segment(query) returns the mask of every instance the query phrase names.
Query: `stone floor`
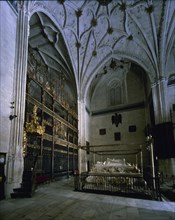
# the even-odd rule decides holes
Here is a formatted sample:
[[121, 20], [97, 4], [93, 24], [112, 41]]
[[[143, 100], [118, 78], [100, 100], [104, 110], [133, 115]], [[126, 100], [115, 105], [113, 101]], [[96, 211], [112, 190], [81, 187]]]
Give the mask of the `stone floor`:
[[54, 182], [40, 186], [35, 193], [32, 198], [18, 199], [9, 199], [0, 201], [0, 219], [3, 220], [32, 220], [34, 219], [49, 220], [53, 219], [64, 220], [119, 220], [148, 220], [152, 219], [157, 220], [175, 220], [175, 203], [166, 201], [166, 202], [155, 201], [136, 199], [115, 196], [95, 194], [76, 192], [73, 189], [73, 179], [70, 178], [65, 180]]

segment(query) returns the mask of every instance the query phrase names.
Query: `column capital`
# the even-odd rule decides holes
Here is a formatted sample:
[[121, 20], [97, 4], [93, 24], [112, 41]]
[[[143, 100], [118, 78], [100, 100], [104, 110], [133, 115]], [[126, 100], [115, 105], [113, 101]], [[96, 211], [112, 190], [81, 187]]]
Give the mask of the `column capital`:
[[160, 85], [162, 83], [167, 83], [168, 79], [165, 77], [158, 77], [160, 78], [155, 78], [151, 85], [152, 88], [158, 86], [156, 85]]
[[168, 106], [167, 91], [168, 79], [165, 77], [158, 77], [160, 78], [155, 78], [154, 82], [151, 84], [153, 99], [154, 106], [154, 110], [155, 120], [156, 124], [165, 122], [169, 120], [169, 111]]

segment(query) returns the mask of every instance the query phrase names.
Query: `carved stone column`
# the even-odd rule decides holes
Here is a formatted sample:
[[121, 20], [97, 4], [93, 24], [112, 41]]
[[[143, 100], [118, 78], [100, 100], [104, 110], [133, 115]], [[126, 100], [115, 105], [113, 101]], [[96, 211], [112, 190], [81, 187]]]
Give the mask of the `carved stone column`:
[[19, 1], [18, 6], [18, 14], [17, 35], [16, 50], [15, 63], [14, 82], [13, 95], [14, 107], [14, 111], [17, 116], [15, 119], [11, 120], [10, 143], [8, 155], [7, 168], [7, 190], [11, 191], [13, 187], [18, 186], [21, 182], [23, 170], [23, 138], [24, 120], [25, 106], [26, 84], [27, 61], [28, 47], [29, 24], [28, 17], [28, 9], [27, 11], [28, 4], [27, 2]]
[[[79, 146], [85, 146], [86, 140], [85, 142], [86, 138], [85, 139], [86, 135], [85, 130], [86, 125], [85, 127], [86, 120], [85, 115], [86, 110], [85, 112], [85, 105], [84, 101], [80, 100], [78, 102], [78, 120], [79, 124], [78, 122], [79, 136]], [[86, 151], [81, 149], [79, 149], [79, 158], [78, 165], [80, 174], [82, 172], [86, 172], [87, 170], [87, 164]]]
[[[168, 96], [167, 89], [168, 91], [167, 84], [167, 80], [164, 78], [157, 80], [152, 86], [153, 101], [154, 107], [155, 123], [157, 124], [167, 122], [171, 121], [170, 120], [169, 98]], [[175, 158], [167, 158], [165, 159], [160, 159], [158, 160], [159, 172], [166, 176], [170, 177], [175, 174], [175, 170], [173, 167], [175, 163]], [[167, 147], [165, 146], [164, 146], [165, 148]]]
[[167, 80], [164, 78], [160, 78], [162, 79], [159, 79], [152, 84], [152, 88], [153, 102], [154, 107], [155, 123], [157, 124], [169, 121], [170, 119], [170, 113], [168, 108], [169, 104], [168, 105], [167, 87]]

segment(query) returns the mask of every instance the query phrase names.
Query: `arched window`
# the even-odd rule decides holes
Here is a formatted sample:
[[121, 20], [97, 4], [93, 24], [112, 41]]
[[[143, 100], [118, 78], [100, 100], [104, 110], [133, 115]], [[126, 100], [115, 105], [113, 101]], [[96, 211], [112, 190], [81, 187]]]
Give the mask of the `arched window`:
[[114, 81], [116, 82], [112, 82], [109, 86], [109, 88], [108, 92], [109, 90], [109, 96], [108, 94], [109, 100], [109, 105], [112, 106], [116, 105], [121, 104], [121, 86], [119, 81]]

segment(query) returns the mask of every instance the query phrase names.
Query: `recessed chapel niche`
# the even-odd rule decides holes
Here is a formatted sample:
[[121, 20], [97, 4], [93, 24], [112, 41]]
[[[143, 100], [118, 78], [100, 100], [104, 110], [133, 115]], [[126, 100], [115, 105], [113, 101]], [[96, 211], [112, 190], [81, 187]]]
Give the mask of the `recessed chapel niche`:
[[[77, 103], [77, 94], [74, 73], [66, 44], [60, 32], [48, 16], [41, 12], [37, 12], [31, 17], [30, 24], [30, 30], [28, 52], [27, 79], [26, 99], [25, 118], [24, 129], [26, 133], [26, 147], [24, 150], [24, 170], [34, 167], [33, 161], [35, 161], [35, 157], [37, 157], [37, 163], [39, 164], [37, 176], [44, 175], [49, 179], [56, 179], [62, 176], [66, 175], [65, 171], [68, 173], [78, 169], [78, 151], [77, 147], [78, 143], [78, 126]], [[42, 132], [38, 133], [38, 129], [35, 129], [35, 124], [37, 123]]]
[[[48, 74], [48, 81], [51, 80], [53, 85], [56, 81], [65, 82], [57, 86], [55, 90], [58, 94], [62, 96], [62, 99], [66, 100], [66, 102], [70, 104], [70, 106], [74, 108], [76, 104], [77, 98], [77, 93], [74, 72], [72, 64], [67, 47], [61, 32], [60, 31], [48, 16], [41, 12], [37, 12], [33, 14], [30, 20], [30, 27], [29, 44], [32, 49], [37, 51], [42, 61], [46, 65]], [[56, 91], [59, 90], [64, 90], [64, 95], [62, 91]]]
[[[90, 124], [90, 143], [93, 145], [104, 145], [106, 146], [105, 150], [108, 151], [108, 146], [115, 145], [119, 142], [121, 146], [114, 146], [115, 150], [123, 148], [127, 151], [130, 147], [131, 143], [138, 145], [145, 142], [145, 135], [144, 130], [146, 125], [149, 124], [152, 126], [152, 122], [150, 118], [152, 117], [151, 113], [153, 112], [152, 103], [151, 85], [148, 76], [144, 70], [139, 66], [137, 64], [124, 61], [122, 62], [119, 60], [113, 58], [113, 59], [106, 63], [96, 74], [90, 88], [90, 109], [91, 113]], [[113, 123], [111, 123], [111, 118], [115, 115], [113, 114], [121, 115], [122, 119], [122, 123], [117, 124], [117, 126], [113, 126]], [[106, 136], [99, 135], [99, 129], [104, 128], [106, 129]]]

